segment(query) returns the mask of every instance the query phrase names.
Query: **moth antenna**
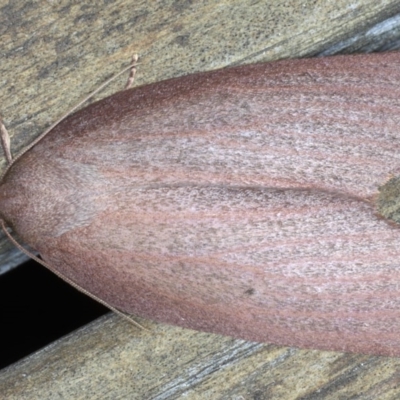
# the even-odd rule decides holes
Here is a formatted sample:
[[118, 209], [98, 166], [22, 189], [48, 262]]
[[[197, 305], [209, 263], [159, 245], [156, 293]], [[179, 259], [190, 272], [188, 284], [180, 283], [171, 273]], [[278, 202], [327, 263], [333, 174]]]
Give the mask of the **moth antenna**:
[[10, 146], [10, 137], [8, 132], [4, 124], [3, 123], [1, 116], [0, 117], [0, 135], [1, 143], [7, 162], [8, 165], [11, 165], [12, 161], [12, 158]]
[[[58, 119], [54, 123], [35, 139], [15, 157], [11, 161], [2, 176], [6, 174], [11, 165], [15, 163], [17, 159], [21, 157], [34, 146], [53, 129], [61, 122], [67, 117], [81, 106], [113, 81], [123, 74], [128, 70], [132, 71], [138, 64], [134, 64], [135, 54], [132, 58], [132, 61], [129, 66], [124, 68], [119, 72], [112, 77], [107, 80], [83, 99], [70, 109]], [[138, 57], [136, 54], [136, 60]], [[3, 135], [3, 133], [0, 134]]]
[[146, 328], [136, 321], [129, 315], [117, 309], [95, 295], [83, 288], [72, 280], [53, 268], [53, 267], [33, 254], [28, 250], [18, 243], [16, 239], [9, 233], [7, 229], [4, 221], [0, 219], [1, 228], [4, 232], [8, 238], [18, 249], [31, 258], [49, 270], [57, 276], [76, 289], [99, 303], [131, 323], [137, 327], [145, 331], [152, 332]]
[[131, 62], [131, 67], [129, 76], [126, 84], [124, 89], [126, 90], [132, 87], [132, 85], [134, 81], [137, 69], [136, 69], [138, 58], [138, 54], [134, 53], [136, 54], [133, 54]]

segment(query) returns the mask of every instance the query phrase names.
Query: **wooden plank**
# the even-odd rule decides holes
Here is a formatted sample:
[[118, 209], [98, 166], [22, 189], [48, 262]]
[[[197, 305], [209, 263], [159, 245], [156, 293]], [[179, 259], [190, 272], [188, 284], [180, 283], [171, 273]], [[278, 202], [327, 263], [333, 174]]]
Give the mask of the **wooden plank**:
[[[167, 0], [159, 2], [133, 1], [104, 1], [100, 8], [97, 4], [60, 1], [0, 1], [1, 57], [0, 69], [2, 101], [0, 110], [12, 135], [13, 151], [18, 151], [68, 108], [128, 62], [133, 52], [139, 52], [142, 61], [137, 78], [137, 85], [191, 72], [212, 69], [233, 64], [318, 54], [322, 51], [333, 53], [344, 48], [353, 49], [394, 44], [399, 37], [396, 15], [400, 10], [399, 2], [386, 0], [325, 1], [308, 2], [297, 0], [287, 3], [280, 0], [266, 1], [192, 2]], [[248, 399], [347, 398], [359, 396], [365, 399], [394, 399], [399, 397], [399, 359], [275, 347], [145, 322], [151, 333], [137, 330], [115, 316], [107, 316], [14, 365], [0, 372], [0, 394], [6, 399], [113, 399], [118, 398], [141, 399], [170, 399], [183, 397], [190, 399]], [[124, 78], [107, 88], [100, 96], [115, 92], [123, 86]]]
[[152, 323], [143, 322], [152, 332], [139, 331], [114, 315], [108, 315], [49, 346], [19, 363], [4, 370], [0, 375], [0, 388], [2, 396], [8, 400], [33, 399], [72, 399], [76, 400], [125, 398], [130, 399], [215, 399], [331, 399], [359, 397], [365, 399], [397, 399], [400, 395], [400, 359], [396, 359], [288, 348], [249, 342]]

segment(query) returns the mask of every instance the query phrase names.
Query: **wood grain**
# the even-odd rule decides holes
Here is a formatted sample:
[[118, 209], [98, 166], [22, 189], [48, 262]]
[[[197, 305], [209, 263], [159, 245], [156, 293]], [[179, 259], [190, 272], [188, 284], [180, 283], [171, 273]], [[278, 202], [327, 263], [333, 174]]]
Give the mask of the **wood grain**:
[[397, 399], [399, 392], [400, 360], [395, 358], [366, 356], [278, 347], [237, 340], [222, 336], [208, 334], [140, 321], [152, 330], [151, 334], [138, 331], [114, 315], [104, 317], [33, 355], [29, 358], [3, 371], [0, 375], [0, 387], [4, 397], [11, 400], [44, 398], [59, 399], [113, 399], [117, 394], [120, 398], [139, 399], [277, 399], [325, 399], [334, 400], [338, 398], [387, 399]]

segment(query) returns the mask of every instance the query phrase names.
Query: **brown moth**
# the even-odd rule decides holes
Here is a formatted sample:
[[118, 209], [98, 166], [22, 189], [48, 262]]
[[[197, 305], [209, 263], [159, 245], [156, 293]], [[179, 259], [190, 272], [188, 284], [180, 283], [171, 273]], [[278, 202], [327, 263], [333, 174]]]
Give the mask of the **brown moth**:
[[236, 67], [181, 77], [123, 91], [91, 105], [65, 119], [9, 168], [0, 186], [0, 214], [5, 223], [59, 272], [119, 310], [171, 324], [263, 342], [302, 347], [400, 356], [400, 228], [394, 221], [399, 214], [397, 180], [400, 170], [400, 53], [377, 54], [282, 61]]

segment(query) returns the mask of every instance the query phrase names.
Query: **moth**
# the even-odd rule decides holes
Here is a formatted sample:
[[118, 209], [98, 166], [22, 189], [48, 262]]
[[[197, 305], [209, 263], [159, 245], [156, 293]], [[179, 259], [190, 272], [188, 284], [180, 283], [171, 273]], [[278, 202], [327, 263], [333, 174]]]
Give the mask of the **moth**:
[[119, 92], [68, 116], [22, 156], [14, 159], [0, 183], [0, 215], [3, 223], [39, 254], [53, 269], [120, 311], [179, 326], [252, 340], [299, 347], [400, 356], [400, 241], [399, 218], [400, 118], [400, 53], [388, 53], [277, 61], [222, 69], [175, 78]]

